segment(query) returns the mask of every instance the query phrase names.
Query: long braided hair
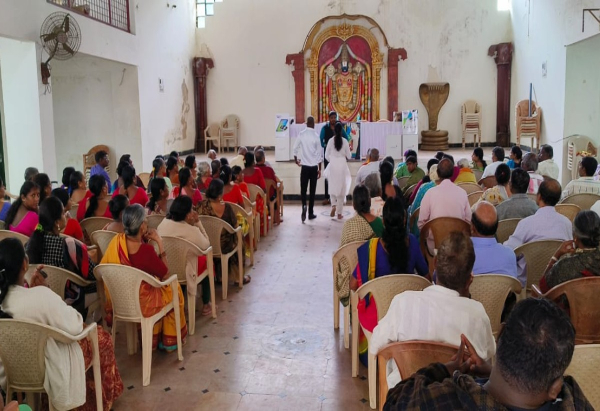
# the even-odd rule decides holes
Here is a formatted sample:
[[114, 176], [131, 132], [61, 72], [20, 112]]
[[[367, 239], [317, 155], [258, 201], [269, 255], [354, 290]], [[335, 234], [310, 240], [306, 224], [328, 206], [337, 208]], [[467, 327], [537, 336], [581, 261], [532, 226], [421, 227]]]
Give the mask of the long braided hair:
[[[2, 305], [8, 293], [10, 286], [14, 285], [18, 282], [25, 257], [25, 251], [21, 242], [21, 241], [15, 238], [6, 238], [0, 242], [0, 306]], [[0, 318], [11, 318], [11, 316], [0, 309]]]

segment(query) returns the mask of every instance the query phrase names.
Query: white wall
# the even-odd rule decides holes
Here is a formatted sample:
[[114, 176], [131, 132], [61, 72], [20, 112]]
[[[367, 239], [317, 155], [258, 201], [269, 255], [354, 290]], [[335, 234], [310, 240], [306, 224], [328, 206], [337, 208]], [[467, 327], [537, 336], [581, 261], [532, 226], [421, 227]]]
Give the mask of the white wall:
[[57, 164], [59, 171], [68, 166], [74, 166], [78, 169], [82, 169], [82, 154], [88, 151], [94, 144], [104, 144], [110, 147], [111, 177], [116, 178], [116, 168], [120, 154], [131, 153], [134, 165], [142, 165], [141, 133], [137, 67], [79, 54], [71, 60], [53, 63], [53, 102]]
[[566, 69], [565, 104], [565, 118], [564, 128], [565, 136], [579, 134], [587, 136], [595, 140], [596, 144], [600, 143], [600, 52], [600, 34], [567, 47]]
[[[483, 109], [483, 141], [495, 141], [496, 83], [496, 67], [492, 58], [486, 56], [489, 45], [512, 40], [509, 12], [498, 12], [496, 0], [478, 1], [476, 8], [471, 0], [452, 1], [452, 8], [443, 0], [427, 0], [419, 2], [418, 8], [411, 0], [337, 0], [333, 1], [307, 0], [300, 2], [296, 0], [262, 1], [229, 0], [215, 5], [215, 16], [208, 17], [205, 29], [198, 30], [198, 43], [204, 57], [212, 57], [216, 67], [208, 74], [208, 122], [220, 121], [228, 113], [237, 113], [241, 120], [241, 143], [248, 145], [274, 145], [272, 126], [274, 114], [280, 112], [294, 113], [294, 84], [291, 74], [292, 68], [285, 65], [285, 55], [300, 52], [305, 38], [316, 21], [329, 15], [350, 14], [362, 14], [373, 18], [382, 27], [391, 47], [406, 48], [409, 59], [399, 62], [399, 109], [418, 108], [421, 112], [421, 124], [427, 125], [427, 117], [418, 95], [418, 85], [429, 80], [430, 66], [440, 79], [450, 83], [450, 96], [440, 115], [439, 128], [449, 130], [451, 144], [462, 141], [460, 121], [460, 106], [464, 100], [473, 98], [481, 102]], [[387, 68], [382, 71], [381, 115], [387, 116]], [[310, 100], [309, 88], [305, 97]]]
[[11, 40], [0, 37], [0, 80], [2, 84], [2, 113], [4, 153], [7, 190], [17, 194], [23, 182], [23, 174], [26, 167], [42, 165], [42, 134], [40, 118], [40, 110], [36, 72], [36, 49], [34, 43]]
[[[516, 132], [514, 122], [514, 108], [517, 102], [529, 97], [529, 83], [533, 83], [536, 92], [537, 102], [543, 109], [541, 143], [553, 144], [555, 161], [566, 167], [566, 143], [562, 140], [565, 135], [565, 116], [569, 111], [565, 107], [566, 45], [598, 33], [598, 24], [592, 24], [593, 18], [590, 16], [586, 17], [587, 28], [585, 33], [581, 33], [581, 23], [582, 9], [593, 7], [594, 0], [531, 0], [527, 1], [512, 1], [512, 22], [515, 48], [512, 72], [511, 111], [511, 140], [516, 143]], [[542, 62], [547, 62], [547, 77], [542, 76]]]
[[[152, 158], [157, 154], [177, 150], [189, 150], [193, 148], [195, 132], [193, 83], [191, 72], [191, 60], [196, 53], [194, 6], [194, 0], [172, 0], [169, 4], [177, 4], [176, 8], [167, 7], [165, 2], [132, 0], [132, 25], [135, 29], [135, 35], [116, 29], [83, 16], [73, 15], [81, 28], [81, 42], [80, 53], [138, 67], [138, 93], [141, 128], [142, 153], [132, 153], [140, 158], [136, 165], [137, 172], [150, 171]], [[52, 13], [66, 10], [40, 0], [0, 1], [0, 36], [17, 39], [39, 42], [39, 33], [43, 20]], [[55, 153], [53, 99], [51, 95], [44, 96], [42, 88], [40, 101], [44, 155], [44, 160], [40, 167], [49, 172], [52, 177], [58, 177]], [[39, 81], [39, 45], [36, 62], [32, 67]], [[158, 92], [158, 77], [164, 79], [165, 89], [163, 93]], [[90, 140], [85, 142], [87, 149], [104, 141]], [[132, 147], [126, 145], [122, 150], [131, 151]], [[115, 156], [124, 154], [117, 149]], [[118, 121], [128, 121], [124, 116]]]

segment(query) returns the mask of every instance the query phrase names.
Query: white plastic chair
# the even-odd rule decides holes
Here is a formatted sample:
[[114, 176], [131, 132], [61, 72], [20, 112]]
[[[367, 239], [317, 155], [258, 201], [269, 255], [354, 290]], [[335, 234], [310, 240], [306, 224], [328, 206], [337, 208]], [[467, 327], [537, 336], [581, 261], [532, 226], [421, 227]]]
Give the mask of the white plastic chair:
[[16, 238], [20, 240], [22, 242], [23, 246], [29, 241], [29, 237], [28, 237], [24, 235], [13, 231], [7, 230], [0, 230], [0, 241], [5, 239], [8, 238]]
[[[96, 400], [96, 406], [98, 410], [103, 410], [102, 395], [102, 387], [98, 338], [97, 324], [93, 323], [86, 326], [80, 334], [73, 336], [61, 330], [45, 325], [29, 321], [9, 319], [0, 319], [0, 359], [5, 369], [7, 385], [7, 404], [12, 397], [14, 392], [39, 393], [45, 393], [44, 383], [46, 371], [45, 354], [45, 348], [49, 338], [64, 344], [71, 344], [89, 337], [92, 343], [93, 358], [91, 365], [93, 369]], [[29, 405], [33, 407], [33, 396], [27, 396]], [[49, 410], [55, 410], [49, 398]]]
[[229, 202], [227, 202], [233, 209], [236, 214], [241, 214], [245, 218], [248, 223], [248, 234], [250, 246], [249, 248], [251, 265], [252, 267], [254, 264], [254, 247], [255, 231], [254, 224], [255, 220], [252, 211], [248, 212], [245, 208], [243, 208], [237, 204]]
[[212, 123], [204, 129], [205, 145], [205, 153], [208, 153], [208, 146], [211, 141], [217, 144], [217, 151], [220, 153], [222, 145], [221, 142], [221, 126], [217, 123]]
[[[196, 293], [192, 294], [202, 280], [208, 277], [210, 288], [210, 298], [213, 318], [217, 318], [216, 308], [213, 258], [212, 247], [208, 247], [208, 250], [203, 250], [196, 245], [185, 239], [176, 237], [162, 236], [165, 251], [168, 256], [168, 264], [169, 273], [177, 275], [180, 285], [187, 285], [189, 334], [194, 336], [195, 330], [195, 321]], [[198, 275], [198, 257], [203, 255], [207, 256], [207, 269]], [[188, 282], [193, 278], [193, 283]], [[190, 276], [186, 275], [189, 270]]]
[[247, 197], [243, 196], [244, 202], [244, 207], [247, 212], [251, 213], [254, 217], [254, 222], [253, 224], [255, 233], [254, 236], [255, 239], [254, 250], [258, 250], [258, 242], [260, 242], [260, 220], [261, 216], [256, 213], [256, 202], [248, 199]]
[[163, 221], [166, 216], [165, 215], [153, 214], [154, 215], [149, 215], [147, 218], [147, 223], [149, 228], [156, 229], [157, 229], [158, 225]]
[[221, 123], [221, 141], [223, 148], [229, 150], [230, 147], [229, 142], [233, 142], [233, 147], [234, 151], [237, 150], [238, 143], [239, 139], [239, 126], [240, 121], [238, 115], [230, 114], [225, 117]]
[[93, 232], [101, 230], [108, 224], [109, 224], [114, 220], [104, 217], [90, 217], [84, 219], [80, 221], [80, 224], [85, 236], [90, 239]]
[[481, 105], [473, 100], [469, 100], [462, 104], [461, 111], [462, 137], [462, 148], [465, 149], [466, 137], [468, 135], [473, 135], [474, 139], [474, 148], [476, 145], [481, 146]]
[[[334, 329], [339, 329], [340, 304], [341, 304], [336, 285], [338, 275], [344, 268], [344, 266], [350, 269], [350, 277], [358, 262], [357, 248], [366, 243], [363, 241], [356, 241], [347, 244], [337, 250], [332, 257], [333, 277], [333, 289], [334, 319]], [[350, 346], [350, 304], [343, 308], [344, 316], [344, 345], [347, 350]]]
[[110, 243], [117, 234], [116, 232], [104, 230], [100, 230], [92, 233], [91, 238], [92, 244], [96, 245], [100, 251], [99, 261], [103, 257]]
[[[215, 258], [220, 257], [221, 262], [222, 282], [222, 298], [224, 301], [227, 297], [229, 273], [229, 260], [236, 252], [238, 256], [239, 288], [243, 288], [243, 281], [244, 277], [243, 262], [242, 228], [238, 227], [234, 229], [230, 224], [219, 218], [210, 216], [200, 216], [200, 221], [208, 234], [211, 245], [213, 249], [213, 255]], [[227, 254], [223, 253], [221, 247], [221, 233], [224, 229], [228, 234], [237, 234], [237, 246]]]
[[[269, 221], [268, 216], [269, 210], [268, 212], [269, 204], [265, 192], [258, 186], [254, 184], [247, 184], [250, 194], [252, 201], [256, 201], [257, 196], [262, 198], [264, 206], [262, 215], [264, 227], [265, 236], [268, 235], [268, 223]], [[259, 227], [260, 230], [260, 224]]]
[[[127, 329], [128, 354], [133, 355], [137, 350], [136, 340], [137, 334], [133, 323], [141, 323], [143, 367], [143, 387], [150, 384], [152, 356], [152, 341], [154, 324], [173, 310], [175, 318], [178, 360], [183, 361], [182, 348], [181, 325], [177, 276], [173, 275], [166, 280], [161, 282], [152, 276], [142, 271], [132, 267], [118, 264], [102, 264], [97, 266], [94, 271], [95, 276], [99, 282], [98, 287], [99, 292], [103, 294], [104, 290], [100, 283], [105, 283], [111, 296], [113, 311], [112, 338], [114, 343], [116, 337], [117, 321], [129, 322]], [[157, 313], [151, 317], [143, 317], [140, 303], [139, 292], [142, 281], [156, 288], [161, 288], [165, 286], [171, 286], [173, 299]]]

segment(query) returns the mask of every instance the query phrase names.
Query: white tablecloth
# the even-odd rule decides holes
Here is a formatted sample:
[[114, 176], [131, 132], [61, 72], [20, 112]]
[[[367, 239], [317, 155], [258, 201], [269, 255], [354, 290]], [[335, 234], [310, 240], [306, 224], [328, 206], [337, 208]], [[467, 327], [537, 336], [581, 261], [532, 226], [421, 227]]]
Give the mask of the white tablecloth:
[[379, 151], [380, 157], [386, 157], [386, 137], [389, 135], [397, 135], [400, 140], [403, 131], [401, 122], [361, 122], [360, 127], [360, 143], [361, 157], [365, 157], [369, 148], [377, 148]]

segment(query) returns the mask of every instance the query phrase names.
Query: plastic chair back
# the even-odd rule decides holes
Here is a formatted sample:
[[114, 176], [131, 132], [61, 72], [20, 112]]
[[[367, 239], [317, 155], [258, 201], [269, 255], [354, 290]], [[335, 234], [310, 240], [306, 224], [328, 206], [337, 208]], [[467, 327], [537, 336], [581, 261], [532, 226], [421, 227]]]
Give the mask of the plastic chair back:
[[484, 192], [482, 191], [474, 191], [476, 192], [469, 193], [467, 197], [468, 197], [469, 204], [471, 207], [480, 200]]
[[149, 215], [147, 218], [148, 227], [151, 228], [156, 229], [160, 223], [164, 220], [165, 216], [166, 215], [152, 214], [154, 215]]
[[472, 299], [480, 302], [483, 306], [490, 320], [492, 330], [494, 337], [497, 337], [501, 327], [501, 317], [507, 297], [512, 292], [516, 294], [520, 294], [522, 289], [521, 283], [515, 278], [507, 275], [493, 274], [482, 274], [475, 275], [472, 283], [469, 289]]
[[421, 251], [424, 257], [427, 259], [430, 273], [431, 275], [433, 272], [433, 261], [435, 256], [430, 251], [427, 242], [430, 232], [434, 238], [435, 249], [438, 249], [443, 241], [449, 236], [451, 232], [458, 231], [463, 232], [470, 236], [471, 225], [463, 220], [452, 217], [440, 217], [429, 221], [421, 228], [420, 236], [419, 238]]
[[81, 220], [80, 224], [83, 230], [87, 235], [90, 239], [93, 232], [102, 230], [106, 225], [111, 223], [114, 220], [104, 217], [89, 217]]
[[478, 181], [478, 185], [479, 184], [485, 188], [491, 188], [497, 185], [497, 181], [495, 176], [488, 176]]
[[521, 220], [520, 218], [515, 218], [511, 219], [499, 220], [498, 227], [496, 233], [496, 238], [499, 243], [503, 243], [508, 240], [510, 236], [514, 233], [518, 224]]
[[[67, 281], [69, 281], [81, 287], [85, 287], [95, 283], [92, 281], [88, 281], [68, 270], [58, 267], [48, 265], [44, 265], [43, 271], [48, 275], [46, 282], [51, 290], [56, 294], [60, 296], [63, 301], [65, 300], [65, 289]], [[35, 265], [30, 265], [28, 272], [25, 276], [31, 276], [36, 269]]]
[[404, 189], [405, 188], [410, 177], [406, 176], [405, 176], [398, 179], [398, 186], [400, 189]]
[[98, 246], [100, 250], [101, 254], [100, 259], [104, 255], [110, 243], [117, 234], [116, 232], [104, 230], [99, 230], [101, 231], [96, 231], [92, 233], [91, 238], [93, 244]]
[[568, 196], [562, 200], [561, 200], [559, 204], [574, 204], [580, 207], [581, 210], [590, 210], [595, 203], [600, 200], [600, 195], [596, 194], [588, 193], [578, 193], [580, 194], [575, 194]]
[[24, 235], [13, 231], [7, 230], [0, 230], [0, 241], [5, 239], [8, 238], [14, 238], [18, 239], [22, 242], [23, 246], [29, 241], [29, 237], [28, 237]]
[[478, 192], [482, 191], [482, 189], [480, 185], [474, 183], [468, 182], [464, 183], [460, 183], [456, 185], [463, 189], [469, 194], [474, 192]]
[[581, 210], [581, 209], [578, 205], [574, 204], [568, 204], [564, 203], [566, 204], [557, 204], [555, 207], [556, 212], [563, 215], [568, 218], [572, 223], [573, 221], [576, 216]]
[[565, 373], [565, 374], [573, 377], [577, 381], [585, 396], [594, 409], [600, 409], [600, 390], [598, 390], [598, 382], [600, 379], [600, 344], [588, 344], [586, 345], [576, 345], [572, 359]]
[[524, 255], [526, 261], [527, 279], [527, 290], [530, 290], [532, 284], [538, 284], [542, 277], [549, 262], [556, 251], [561, 245], [563, 241], [557, 240], [542, 240], [540, 241], [535, 241], [521, 245], [514, 250], [517, 257], [522, 254]]

